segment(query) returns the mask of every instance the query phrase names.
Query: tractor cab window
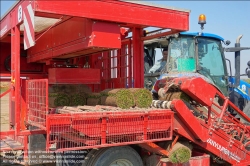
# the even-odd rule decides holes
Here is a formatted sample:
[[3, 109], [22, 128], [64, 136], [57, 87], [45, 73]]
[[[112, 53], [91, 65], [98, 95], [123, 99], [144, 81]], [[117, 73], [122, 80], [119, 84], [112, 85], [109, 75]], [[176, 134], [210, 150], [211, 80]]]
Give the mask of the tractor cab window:
[[227, 82], [225, 78], [225, 73], [226, 75], [225, 69], [225, 65], [223, 59], [223, 54], [222, 50], [221, 43], [220, 41], [206, 38], [198, 38], [198, 59], [199, 67], [198, 72], [203, 75], [207, 77], [209, 79], [225, 94], [227, 94], [227, 90], [226, 86]]
[[171, 39], [168, 62], [167, 69], [168, 67], [168, 72], [194, 72], [196, 68], [195, 58], [195, 54], [194, 39], [191, 37], [180, 37], [178, 38], [173, 38]]

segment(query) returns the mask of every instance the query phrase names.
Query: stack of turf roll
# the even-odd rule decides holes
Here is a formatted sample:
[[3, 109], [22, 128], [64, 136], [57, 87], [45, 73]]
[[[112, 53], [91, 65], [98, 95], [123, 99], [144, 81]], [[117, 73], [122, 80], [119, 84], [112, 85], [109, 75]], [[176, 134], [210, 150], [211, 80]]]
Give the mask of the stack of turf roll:
[[149, 90], [142, 88], [129, 88], [130, 92], [132, 92], [133, 95], [135, 100], [135, 105], [140, 108], [146, 108], [150, 107], [153, 99], [152, 96], [151, 92]]
[[147, 108], [151, 106], [152, 100], [152, 96], [151, 92], [146, 89], [142, 88], [130, 88], [128, 89], [122, 88], [120, 89], [107, 89], [103, 91], [100, 93], [101, 97], [101, 104], [103, 105], [114, 106], [119, 107], [123, 109], [127, 109], [132, 107]]
[[123, 109], [127, 109], [134, 106], [135, 105], [134, 98], [134, 97], [131, 91], [127, 89], [106, 89], [100, 93], [101, 95], [101, 103], [102, 105], [115, 106], [119, 107]]
[[99, 93], [92, 93], [88, 95], [87, 101], [87, 105], [92, 106], [100, 105], [101, 103], [101, 94]]
[[87, 94], [83, 92], [78, 92], [80, 93], [75, 93], [71, 95], [71, 101], [70, 106], [79, 106], [80, 105], [81, 106], [86, 105], [87, 95]]
[[87, 95], [91, 92], [90, 88], [86, 85], [80, 84], [55, 84], [49, 86], [49, 107], [67, 106], [71, 106], [86, 105]]

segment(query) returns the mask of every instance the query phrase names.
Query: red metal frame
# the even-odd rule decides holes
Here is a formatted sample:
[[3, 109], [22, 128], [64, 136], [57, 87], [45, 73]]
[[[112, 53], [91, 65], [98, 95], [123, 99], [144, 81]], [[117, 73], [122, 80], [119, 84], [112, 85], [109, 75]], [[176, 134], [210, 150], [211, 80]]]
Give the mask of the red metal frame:
[[133, 48], [133, 78], [138, 78], [134, 80], [134, 86], [135, 88], [139, 88], [144, 86], [144, 78], [140, 76], [144, 75], [144, 72], [143, 63], [140, 63], [144, 61], [143, 58], [143, 44], [140, 40], [140, 36], [142, 36], [142, 29], [138, 28], [133, 28], [133, 32], [132, 30], [133, 36], [133, 42], [132, 40]]
[[73, 68], [52, 68], [48, 70], [48, 78], [49, 84], [59, 84], [63, 83], [64, 84], [68, 83], [75, 84], [100, 84], [101, 80], [100, 71], [100, 69], [95, 69]]
[[173, 112], [169, 110], [163, 110], [159, 111], [155, 110], [150, 110], [146, 113], [145, 111], [134, 110], [133, 112], [124, 110], [118, 111], [102, 111], [97, 109], [97, 110], [90, 112], [76, 113], [72, 112], [71, 114], [53, 114], [47, 116], [47, 132], [49, 133], [47, 139], [47, 150], [50, 150], [51, 145], [56, 144], [57, 146], [55, 150], [60, 151], [70, 150], [77, 149], [84, 149], [113, 146], [117, 144], [122, 145], [142, 143], [156, 141], [171, 140], [173, 128], [172, 129], [173, 116]]
[[[8, 35], [11, 31], [11, 50], [6, 51], [6, 54], [11, 52], [11, 71], [10, 75], [6, 70], [1, 76], [10, 76], [11, 85], [10, 102], [10, 115], [15, 129], [7, 132], [1, 132], [1, 137], [10, 135], [15, 141], [21, 141], [24, 146], [26, 160], [27, 159], [28, 141], [28, 135], [35, 134], [47, 134], [47, 140], [46, 145], [47, 151], [56, 139], [53, 134], [58, 133], [67, 137], [65, 130], [71, 125], [70, 129], [82, 134], [87, 133], [91, 135], [88, 146], [63, 146], [59, 147], [58, 151], [125, 145], [172, 139], [173, 125], [173, 113], [169, 110], [151, 110], [147, 113], [139, 111], [141, 113], [132, 112], [121, 112], [109, 114], [109, 112], [95, 113], [73, 115], [48, 115], [48, 81], [35, 78], [49, 78], [46, 74], [49, 67], [53, 67], [53, 63], [52, 58], [72, 58], [75, 62], [79, 61], [74, 56], [79, 56], [81, 67], [87, 62], [86, 57], [89, 56], [89, 67], [101, 69], [101, 85], [90, 85], [93, 91], [97, 92], [104, 89], [122, 87], [143, 87], [143, 41], [152, 38], [172, 34], [189, 29], [189, 12], [144, 5], [120, 1], [83, 1], [73, 2], [69, 1], [51, 2], [38, 0], [34, 1], [28, 1], [22, 0], [16, 4], [14, 8], [1, 20], [0, 25], [1, 34], [0, 35], [1, 42], [10, 42]], [[20, 26], [23, 22], [17, 20], [18, 12], [18, 8], [20, 5], [24, 8], [31, 3], [36, 16], [52, 18], [62, 18], [63, 21], [56, 24], [44, 31], [36, 34], [36, 45], [28, 50], [28, 62], [43, 62], [42, 71], [38, 73], [21, 73], [20, 64], [20, 48], [21, 38]], [[86, 21], [86, 25], [89, 24], [85, 30], [93, 33], [86, 33], [84, 37], [78, 37], [79, 33], [81, 26], [70, 27], [77, 33], [66, 33], [62, 29], [62, 25], [72, 26], [70, 20], [83, 20], [83, 17]], [[172, 29], [171, 31], [155, 36], [143, 37], [142, 29], [149, 26]], [[124, 39], [125, 33], [119, 32], [122, 27], [129, 27], [133, 35], [131, 39]], [[90, 124], [82, 126], [78, 124], [89, 122], [93, 120], [99, 125], [100, 133], [96, 134], [91, 130], [96, 124]], [[117, 141], [115, 144], [107, 142], [111, 139], [123, 139], [123, 135], [127, 136], [128, 140]], [[27, 125], [35, 125], [40, 129], [30, 131], [26, 129]], [[38, 84], [42, 82], [46, 85], [33, 90], [31, 84]], [[111, 59], [117, 59], [117, 65], [111, 68]], [[54, 40], [55, 43], [48, 43], [51, 39], [51, 34], [55, 35]], [[100, 144], [95, 143], [95, 137], [101, 137]], [[25, 82], [21, 77], [28, 79], [26, 87], [21, 85]], [[82, 143], [79, 136], [73, 138], [78, 143]], [[101, 122], [97, 122], [96, 115], [102, 118]], [[161, 130], [168, 130], [168, 134], [161, 133]], [[111, 28], [113, 35], [108, 34]], [[131, 127], [132, 124], [137, 124], [137, 127]], [[53, 126], [60, 131], [52, 130]], [[89, 39], [85, 41], [82, 41], [85, 37]], [[27, 67], [28, 63], [21, 63]], [[45, 89], [46, 93], [39, 93]], [[112, 70], [115, 75], [112, 79]], [[102, 32], [104, 25], [106, 31]], [[110, 37], [113, 39], [103, 41]], [[53, 118], [57, 118], [56, 124]], [[26, 125], [23, 121], [29, 121]], [[144, 133], [138, 136], [138, 132]], [[109, 50], [115, 48], [120, 50]], [[94, 24], [91, 29], [90, 24]], [[116, 55], [111, 58], [111, 54]], [[115, 123], [121, 125], [114, 126]], [[106, 133], [109, 128], [110, 132]], [[101, 60], [97, 59], [101, 56]], [[84, 116], [82, 119], [78, 117]], [[61, 17], [67, 15], [67, 17]]]
[[[239, 114], [247, 120], [250, 121], [250, 118], [243, 114], [241, 110], [240, 110], [224, 96], [213, 86], [201, 78], [177, 78], [171, 81], [179, 86], [181, 90], [203, 105], [208, 106], [209, 110], [208, 111], [208, 119], [204, 119], [194, 118], [196, 116], [192, 116], [192, 111], [185, 105], [183, 101], [179, 100], [173, 100], [171, 104], [172, 104], [172, 109], [176, 111], [177, 113], [174, 124], [175, 128], [179, 128], [175, 132], [187, 138], [212, 153], [220, 157], [231, 164], [246, 163], [250, 164], [249, 157], [250, 159], [250, 152], [245, 149], [246, 145], [243, 141], [243, 137], [248, 139], [250, 136], [250, 130], [247, 126], [243, 124], [237, 119], [232, 116], [225, 108], [231, 107]], [[224, 101], [222, 106], [220, 106], [213, 100], [216, 96], [221, 98]], [[236, 135], [232, 135], [232, 132], [236, 132]], [[217, 113], [218, 109], [221, 110], [219, 113]], [[218, 108], [216, 110], [212, 105]], [[197, 138], [201, 140], [202, 141], [197, 141]], [[203, 93], [200, 92], [202, 89]], [[198, 87], [200, 88], [193, 88]]]
[[28, 106], [26, 116], [27, 114], [27, 123], [30, 125], [38, 127], [41, 129], [46, 130], [46, 118], [49, 110], [48, 107], [48, 79], [34, 79], [32, 80], [27, 80], [26, 88], [27, 90], [27, 95], [26, 99], [27, 103]]
[[11, 92], [11, 89], [10, 88], [4, 92], [1, 94], [0, 93], [0, 98]]

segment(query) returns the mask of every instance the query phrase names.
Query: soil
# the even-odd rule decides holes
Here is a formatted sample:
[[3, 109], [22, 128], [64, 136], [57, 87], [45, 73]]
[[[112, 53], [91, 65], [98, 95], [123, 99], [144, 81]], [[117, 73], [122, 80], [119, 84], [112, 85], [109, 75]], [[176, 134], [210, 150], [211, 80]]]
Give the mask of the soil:
[[[0, 109], [1, 119], [0, 118], [1, 125], [0, 123], [1, 127], [1, 131], [5, 131], [9, 130], [9, 94], [7, 94], [1, 98], [0, 99], [1, 103], [0, 104]], [[9, 88], [3, 87], [1, 87], [0, 93], [6, 92], [5, 91]]]

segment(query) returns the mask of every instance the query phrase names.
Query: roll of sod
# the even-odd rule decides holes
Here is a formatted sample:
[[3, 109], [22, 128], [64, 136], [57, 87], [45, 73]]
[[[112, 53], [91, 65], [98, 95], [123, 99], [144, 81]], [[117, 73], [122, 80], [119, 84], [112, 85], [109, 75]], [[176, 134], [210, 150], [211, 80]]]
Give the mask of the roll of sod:
[[172, 101], [174, 99], [180, 99], [186, 101], [190, 101], [190, 97], [186, 94], [185, 93], [180, 91], [181, 92], [167, 92], [163, 94], [159, 92], [158, 91], [159, 99], [159, 100]]
[[55, 99], [54, 101], [54, 105], [57, 106], [69, 106], [70, 104], [70, 96], [66, 94], [58, 94]]
[[124, 109], [127, 108], [133, 107], [135, 104], [134, 97], [130, 90], [126, 89], [123, 89], [119, 90], [116, 94], [116, 98], [117, 106]]
[[101, 94], [99, 93], [92, 93], [88, 95], [87, 101], [87, 105], [93, 106], [98, 105], [102, 104], [101, 103]]
[[116, 98], [112, 96], [102, 96], [101, 99], [101, 105], [112, 106], [118, 107], [116, 106], [118, 106], [116, 102]]
[[106, 90], [105, 90], [100, 93], [102, 97], [101, 98], [101, 103], [102, 105], [117, 106], [123, 109], [127, 109], [134, 106], [135, 104], [134, 97], [131, 91], [127, 89], [108, 89]]
[[188, 162], [191, 157], [191, 151], [190, 147], [187, 146], [178, 142], [177, 142], [169, 152], [169, 161], [176, 164], [179, 164]]
[[86, 105], [87, 95], [88, 94], [82, 93], [78, 93], [76, 94], [72, 94], [71, 97], [71, 101], [70, 105], [73, 106], [77, 106], [82, 105], [80, 106]]
[[151, 106], [153, 98], [151, 92], [149, 90], [142, 88], [129, 88], [130, 92], [132, 92], [133, 95], [135, 100], [135, 105], [140, 108], [147, 108]]

